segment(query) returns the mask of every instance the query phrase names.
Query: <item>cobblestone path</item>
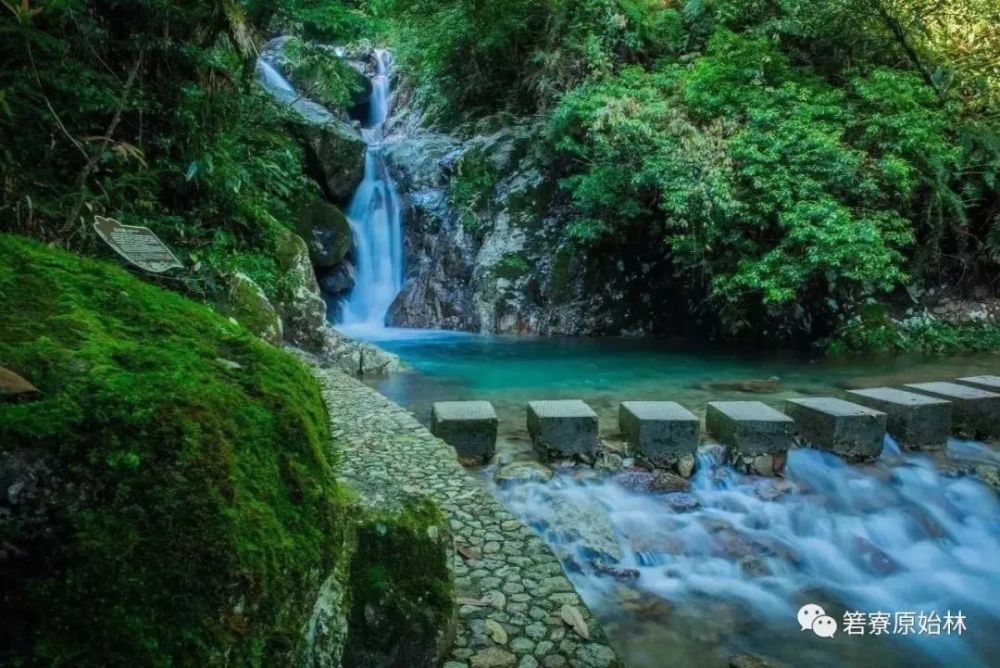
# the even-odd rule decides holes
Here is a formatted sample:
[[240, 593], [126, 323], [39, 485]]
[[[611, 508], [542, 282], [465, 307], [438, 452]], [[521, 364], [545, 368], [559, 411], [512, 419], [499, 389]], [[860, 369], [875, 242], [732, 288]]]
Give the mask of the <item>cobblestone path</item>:
[[[381, 495], [391, 496], [391, 489], [427, 495], [436, 501], [450, 521], [456, 544], [454, 567], [458, 604], [458, 629], [456, 641], [444, 668], [610, 668], [622, 665], [592, 615], [574, 589], [549, 547], [529, 528], [513, 517], [475, 477], [458, 464], [452, 449], [434, 436], [410, 413], [362, 383], [334, 369], [315, 368], [331, 415], [332, 433], [345, 447], [338, 469], [341, 478], [377, 504]], [[584, 638], [563, 620], [563, 605], [578, 609], [586, 623], [589, 638]]]

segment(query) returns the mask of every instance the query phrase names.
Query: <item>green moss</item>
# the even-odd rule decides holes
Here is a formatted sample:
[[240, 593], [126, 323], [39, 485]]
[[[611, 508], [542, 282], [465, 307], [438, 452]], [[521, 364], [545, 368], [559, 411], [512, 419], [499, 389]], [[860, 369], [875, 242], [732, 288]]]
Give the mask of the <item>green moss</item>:
[[448, 524], [438, 508], [427, 499], [408, 500], [400, 511], [382, 513], [361, 522], [357, 534], [357, 549], [352, 560], [350, 576], [351, 596], [347, 642], [343, 665], [357, 668], [429, 666], [438, 664], [450, 643], [454, 627], [454, 586], [449, 564], [453, 550]]
[[510, 253], [503, 256], [493, 269], [495, 275], [499, 278], [503, 278], [509, 280], [514, 281], [528, 273], [530, 269], [529, 263], [523, 255], [519, 253]]
[[909, 321], [904, 324], [889, 317], [883, 308], [873, 305], [853, 320], [840, 328], [825, 344], [827, 352], [834, 355], [862, 352], [891, 353], [946, 353], [969, 352], [1000, 352], [1000, 325], [992, 321], [973, 321], [962, 323], [951, 323], [931, 317]]
[[0, 405], [0, 461], [8, 474], [34, 467], [20, 500], [0, 516], [0, 621], [0, 654], [16, 665], [79, 666], [284, 665], [293, 652], [320, 580], [335, 567], [343, 537], [340, 494], [332, 479], [327, 415], [317, 384], [301, 363], [203, 307], [138, 280], [115, 266], [79, 258], [14, 236], [0, 234], [0, 362], [34, 383], [42, 392], [36, 401]]
[[450, 182], [450, 201], [458, 214], [460, 223], [466, 231], [472, 233], [478, 231], [481, 226], [480, 217], [484, 209], [488, 206], [498, 178], [495, 167], [480, 151], [470, 150], [458, 162], [455, 175]]

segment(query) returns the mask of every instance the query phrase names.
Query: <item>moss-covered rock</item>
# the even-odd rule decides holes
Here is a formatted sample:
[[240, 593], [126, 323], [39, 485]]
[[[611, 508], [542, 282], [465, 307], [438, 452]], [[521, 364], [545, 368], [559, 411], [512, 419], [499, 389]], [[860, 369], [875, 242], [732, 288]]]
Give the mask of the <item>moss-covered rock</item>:
[[224, 301], [219, 306], [221, 312], [233, 318], [255, 335], [273, 345], [281, 345], [283, 338], [283, 328], [281, 318], [261, 288], [251, 279], [244, 274], [238, 273], [231, 277]]
[[337, 569], [346, 536], [340, 494], [331, 473], [329, 424], [318, 386], [300, 362], [202, 306], [138, 280], [116, 266], [83, 259], [13, 236], [0, 234], [0, 364], [32, 382], [40, 391], [34, 402], [0, 403], [0, 661], [8, 665], [139, 666], [289, 665], [303, 642], [302, 633], [326, 577]]
[[355, 191], [364, 177], [366, 146], [359, 131], [345, 122], [335, 119], [328, 119], [328, 121], [320, 124], [304, 122], [299, 126], [299, 133], [305, 144], [307, 151], [307, 160], [332, 199], [338, 202], [346, 202]]
[[348, 633], [343, 665], [355, 668], [433, 668], [441, 664], [454, 638], [454, 583], [450, 565], [454, 547], [448, 522], [438, 508], [426, 498], [407, 499], [400, 508], [378, 514], [359, 523], [357, 530], [357, 545], [350, 565], [351, 601], [349, 612]]
[[319, 269], [331, 269], [342, 261], [350, 250], [352, 242], [352, 232], [346, 217], [336, 206], [320, 201], [314, 201], [301, 207], [296, 227], [296, 231], [306, 242], [312, 264]]
[[324, 342], [324, 333], [329, 329], [326, 318], [326, 305], [321, 296], [307, 246], [303, 239], [289, 230], [283, 229], [279, 234], [276, 249], [276, 258], [281, 276], [274, 304], [283, 321], [286, 340], [307, 350], [316, 352], [322, 349]]

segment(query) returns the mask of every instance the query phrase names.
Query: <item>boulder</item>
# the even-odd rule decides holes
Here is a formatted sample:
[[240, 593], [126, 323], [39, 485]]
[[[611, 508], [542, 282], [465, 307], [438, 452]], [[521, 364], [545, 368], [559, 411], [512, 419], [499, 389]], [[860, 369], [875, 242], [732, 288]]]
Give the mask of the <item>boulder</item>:
[[334, 296], [349, 292], [354, 287], [356, 273], [353, 265], [349, 260], [344, 260], [329, 271], [320, 281], [320, 285], [324, 293]]
[[339, 202], [347, 202], [364, 178], [366, 146], [360, 133], [354, 126], [335, 118], [327, 118], [323, 124], [305, 121], [299, 125], [299, 133], [307, 148], [307, 158], [319, 173], [321, 181], [332, 200]]
[[[560, 537], [560, 541], [571, 542], [590, 559], [601, 559], [610, 564], [617, 563], [624, 557], [624, 553], [616, 537], [615, 532], [607, 513], [603, 506], [596, 502], [575, 502], [562, 497], [553, 497], [550, 509], [551, 513], [543, 520], [549, 530]], [[555, 545], [555, 550], [561, 557], [566, 556], [567, 546], [562, 543]]]
[[300, 210], [296, 227], [296, 231], [307, 244], [312, 264], [318, 269], [329, 269], [335, 267], [344, 260], [351, 248], [353, 236], [350, 226], [345, 216], [336, 206], [320, 201], [316, 201], [304, 205]]
[[554, 475], [551, 469], [541, 464], [534, 462], [513, 462], [497, 470], [494, 476], [494, 481], [501, 487], [519, 483], [537, 482], [541, 483], [550, 480]]
[[343, 665], [361, 668], [430, 668], [441, 665], [453, 642], [455, 631], [454, 582], [451, 566], [455, 548], [448, 521], [437, 507], [426, 498], [408, 499], [402, 507], [378, 511], [371, 517], [362, 520], [357, 528], [357, 545], [352, 557], [349, 578], [351, 605], [348, 614], [348, 632], [343, 654]]
[[255, 335], [273, 345], [280, 346], [283, 340], [283, 328], [281, 317], [264, 292], [254, 281], [244, 274], [238, 273], [229, 278], [229, 286], [223, 301], [219, 306], [222, 313], [233, 318]]
[[283, 274], [275, 304], [284, 324], [284, 340], [315, 356], [318, 363], [335, 366], [356, 376], [384, 375], [401, 369], [402, 365], [398, 357], [369, 343], [352, 339], [341, 334], [332, 328], [327, 319], [327, 306], [321, 295], [305, 242], [289, 230], [283, 230], [279, 237], [277, 256], [279, 268]]

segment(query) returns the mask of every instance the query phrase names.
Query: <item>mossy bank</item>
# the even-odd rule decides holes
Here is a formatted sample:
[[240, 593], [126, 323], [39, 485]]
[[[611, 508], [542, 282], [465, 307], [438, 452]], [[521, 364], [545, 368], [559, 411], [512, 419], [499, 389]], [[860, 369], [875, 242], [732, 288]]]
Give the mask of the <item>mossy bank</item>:
[[[0, 235], [0, 365], [31, 381], [40, 391], [25, 399], [0, 402], [0, 664], [22, 666], [313, 665], [320, 654], [336, 667], [347, 635], [364, 635], [347, 624], [346, 608], [364, 604], [365, 587], [353, 593], [350, 577], [366, 509], [334, 481], [338, 444], [330, 435], [328, 415], [316, 381], [299, 360], [255, 337], [234, 322], [180, 296], [143, 283], [115, 266], [81, 258], [16, 236]], [[436, 595], [450, 597], [448, 581], [432, 583]]]

